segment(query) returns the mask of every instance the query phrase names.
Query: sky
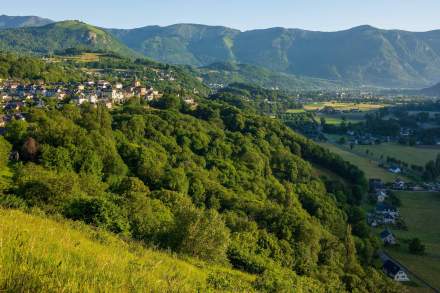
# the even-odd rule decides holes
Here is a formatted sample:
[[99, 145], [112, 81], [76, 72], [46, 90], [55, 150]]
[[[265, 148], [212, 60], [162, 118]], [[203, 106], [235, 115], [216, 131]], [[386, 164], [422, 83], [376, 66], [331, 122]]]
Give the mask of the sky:
[[221, 25], [244, 30], [274, 27], [298, 28], [325, 31], [335, 31], [366, 24], [385, 29], [401, 29], [415, 31], [424, 31], [436, 29], [440, 29], [440, 0], [153, 0], [28, 0], [0, 0], [0, 14], [13, 15], [36, 15], [56, 20], [77, 19], [98, 26], [110, 28], [131, 28], [149, 25], [168, 25], [178, 23], [195, 23], [213, 25]]

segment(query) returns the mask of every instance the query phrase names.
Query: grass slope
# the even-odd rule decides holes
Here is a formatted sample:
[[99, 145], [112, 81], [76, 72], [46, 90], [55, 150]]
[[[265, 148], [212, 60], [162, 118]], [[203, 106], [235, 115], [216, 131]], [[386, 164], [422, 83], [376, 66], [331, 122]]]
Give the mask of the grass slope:
[[222, 267], [210, 266], [194, 260], [195, 265], [178, 259], [167, 254], [143, 248], [135, 244], [129, 244], [107, 233], [94, 230], [78, 223], [59, 222], [13, 210], [0, 210], [0, 292], [152, 292], [176, 292], [237, 291], [248, 292], [252, 291], [250, 284], [254, 278], [249, 275]]
[[[400, 242], [400, 247], [387, 249], [388, 252], [406, 266], [413, 272], [427, 281], [436, 288], [440, 290], [440, 212], [440, 193], [414, 192], [400, 192], [399, 196], [402, 202], [401, 213], [402, 216], [408, 226], [408, 231], [394, 231]], [[426, 255], [421, 256], [413, 255], [408, 252], [408, 247], [404, 240], [418, 237], [426, 247]]]
[[327, 143], [318, 143], [322, 146], [328, 149], [334, 153], [339, 155], [345, 160], [355, 165], [361, 169], [365, 174], [367, 178], [380, 178], [386, 182], [392, 182], [400, 176], [393, 174], [378, 166], [377, 162], [358, 155], [346, 150], [342, 149], [337, 146], [333, 144]]
[[430, 148], [405, 146], [397, 144], [391, 143], [385, 143], [378, 145], [357, 145], [353, 150], [354, 152], [364, 154], [366, 150], [369, 150], [370, 156], [374, 157], [375, 159], [379, 160], [382, 155], [386, 160], [386, 157], [392, 157], [398, 159], [407, 163], [416, 165], [423, 166], [430, 160], [435, 160], [438, 154], [440, 154], [440, 148], [434, 147]]

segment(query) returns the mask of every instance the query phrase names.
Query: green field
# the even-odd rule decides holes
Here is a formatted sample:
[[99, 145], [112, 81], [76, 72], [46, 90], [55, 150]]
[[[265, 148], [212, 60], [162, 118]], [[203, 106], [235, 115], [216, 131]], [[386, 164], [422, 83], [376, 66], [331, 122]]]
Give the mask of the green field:
[[251, 282], [256, 277], [224, 267], [208, 264], [195, 260], [182, 261], [172, 255], [145, 248], [140, 245], [123, 241], [108, 233], [90, 228], [84, 224], [68, 222], [59, 222], [17, 211], [0, 209], [0, 292], [205, 292], [219, 291], [252, 292]]
[[423, 166], [430, 160], [434, 160], [440, 152], [440, 147], [415, 147], [405, 146], [393, 143], [385, 143], [378, 145], [357, 145], [350, 151], [362, 155], [366, 155], [366, 150], [369, 150], [369, 156], [374, 160], [379, 161], [382, 155], [385, 160], [387, 156], [388, 157], [392, 157], [398, 159], [407, 163], [416, 165]]
[[327, 124], [341, 124], [344, 116], [346, 123], [358, 123], [363, 121], [365, 113], [358, 113], [338, 114], [333, 114], [335, 115], [318, 113], [317, 115], [320, 119], [321, 117], [325, 118]]
[[[393, 256], [417, 275], [425, 280], [433, 286], [440, 289], [440, 193], [414, 192], [400, 192], [398, 194], [402, 202], [401, 213], [402, 216], [408, 226], [408, 231], [393, 231], [399, 239], [400, 247], [397, 248], [387, 249], [387, 252]], [[420, 256], [409, 254], [407, 244], [403, 240], [413, 238], [418, 237], [426, 247], [426, 255]]]
[[304, 105], [304, 109], [307, 110], [317, 110], [321, 109], [325, 107], [332, 107], [337, 110], [350, 110], [357, 109], [361, 111], [368, 111], [377, 110], [385, 107], [388, 106], [384, 104], [364, 103], [347, 103], [334, 101], [330, 101], [328, 102], [317, 102]]
[[391, 173], [384, 169], [378, 166], [377, 162], [351, 152], [347, 150], [342, 149], [338, 146], [328, 143], [318, 143], [322, 146], [339, 155], [344, 159], [349, 162], [355, 165], [362, 170], [365, 174], [367, 178], [380, 178], [386, 182], [392, 182], [399, 178], [403, 177]]

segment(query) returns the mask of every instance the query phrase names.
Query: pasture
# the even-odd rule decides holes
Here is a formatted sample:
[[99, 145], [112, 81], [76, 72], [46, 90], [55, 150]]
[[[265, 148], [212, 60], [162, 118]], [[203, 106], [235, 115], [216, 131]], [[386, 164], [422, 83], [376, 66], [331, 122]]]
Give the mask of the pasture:
[[378, 162], [374, 161], [341, 148], [333, 144], [327, 143], [318, 143], [323, 147], [328, 149], [334, 153], [339, 155], [345, 160], [355, 165], [363, 171], [368, 179], [371, 178], [380, 178], [386, 182], [392, 182], [401, 177], [395, 174], [393, 174], [384, 169], [378, 166]]
[[[440, 197], [440, 193], [418, 192], [399, 192], [398, 195], [403, 203], [400, 209], [401, 215], [408, 227], [408, 231], [396, 230], [392, 232], [397, 236], [400, 246], [393, 248], [387, 248], [386, 251], [413, 272], [436, 288], [440, 289]], [[419, 238], [426, 247], [426, 254], [422, 256], [414, 255], [409, 253], [408, 248], [407, 240], [415, 237]]]
[[[440, 154], [440, 147], [418, 147], [406, 146], [395, 143], [385, 143], [377, 145], [355, 145], [351, 152], [361, 155], [366, 155], [366, 151], [368, 150], [368, 156], [372, 159], [377, 161], [386, 160], [387, 157], [391, 157], [402, 161], [412, 165], [424, 166], [428, 161], [435, 160], [438, 154]], [[350, 147], [346, 146], [347, 150]]]
[[328, 102], [316, 102], [304, 105], [304, 109], [308, 111], [314, 111], [319, 110], [325, 107], [331, 107], [335, 109], [335, 110], [348, 111], [352, 110], [367, 111], [377, 110], [385, 107], [388, 106], [384, 104], [366, 103], [347, 103], [334, 101], [330, 101]]

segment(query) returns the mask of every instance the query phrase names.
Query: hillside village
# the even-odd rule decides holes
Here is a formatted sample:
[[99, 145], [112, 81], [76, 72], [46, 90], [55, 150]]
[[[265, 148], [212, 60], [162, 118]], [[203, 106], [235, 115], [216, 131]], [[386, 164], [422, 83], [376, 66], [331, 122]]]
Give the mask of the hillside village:
[[[79, 106], [85, 103], [89, 103], [93, 105], [103, 105], [110, 109], [116, 105], [121, 104], [134, 97], [150, 102], [161, 98], [163, 94], [151, 86], [143, 85], [138, 79], [133, 79], [133, 81], [125, 85], [121, 82], [112, 83], [105, 80], [91, 80], [79, 83], [46, 83], [42, 82], [36, 83], [27, 83], [10, 80], [0, 80], [0, 103], [6, 114], [0, 117], [0, 127], [4, 127], [9, 120], [16, 119], [26, 119], [21, 110], [25, 106], [45, 107], [45, 101], [49, 100], [53, 100], [60, 104], [71, 103]], [[196, 104], [192, 97], [182, 97], [183, 102], [194, 107]]]

